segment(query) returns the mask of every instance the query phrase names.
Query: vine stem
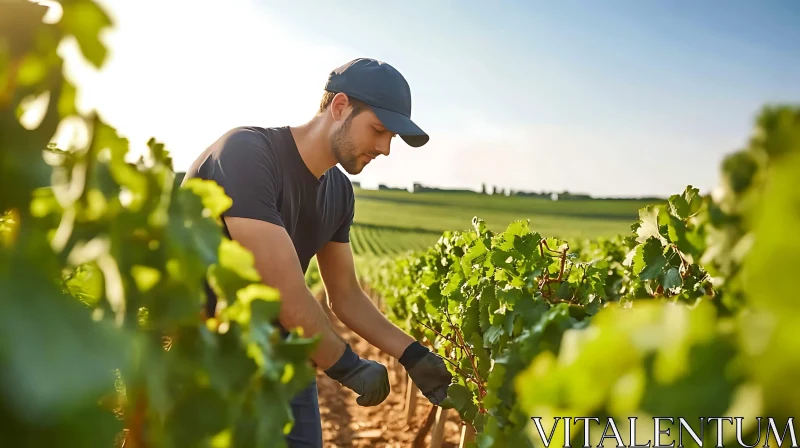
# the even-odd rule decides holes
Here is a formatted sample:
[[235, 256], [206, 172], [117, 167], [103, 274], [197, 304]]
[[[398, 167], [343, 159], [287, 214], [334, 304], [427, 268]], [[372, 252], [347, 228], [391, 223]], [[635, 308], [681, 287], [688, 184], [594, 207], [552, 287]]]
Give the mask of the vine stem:
[[138, 448], [146, 448], [144, 432], [146, 410], [147, 404], [147, 398], [143, 388], [138, 390], [134, 393], [135, 399], [133, 412], [128, 415], [126, 427], [128, 433], [125, 442], [125, 447]]
[[483, 406], [483, 400], [486, 394], [484, 383], [477, 366], [474, 354], [465, 343], [463, 336], [459, 328], [453, 324], [453, 323], [448, 310], [449, 303], [445, 300], [444, 312], [452, 329], [454, 330], [471, 363], [479, 391], [479, 412], [484, 413], [486, 412]]
[[470, 360], [473, 370], [479, 391], [480, 398], [479, 403], [480, 407], [479, 412], [484, 413], [486, 412], [483, 406], [483, 400], [486, 394], [486, 391], [484, 386], [484, 382], [479, 373], [475, 359], [475, 357], [471, 350], [466, 346], [464, 342], [463, 337], [459, 329], [454, 327], [457, 335], [464, 345], [467, 355]]
[[560, 270], [559, 272], [558, 281], [562, 281], [565, 266], [567, 254], [569, 247], [567, 246], [561, 254]]
[[690, 267], [691, 269], [691, 264], [683, 255], [681, 251], [675, 243], [670, 243], [670, 245], [675, 251], [678, 255], [681, 260], [681, 267], [684, 268], [681, 274], [682, 279], [685, 279], [688, 274]]
[[[579, 287], [583, 285], [586, 278], [586, 275], [588, 271], [588, 266], [587, 266], [583, 268], [583, 274], [581, 278], [581, 280], [579, 284]], [[575, 298], [575, 293], [577, 293], [577, 288], [570, 301], [570, 302], [574, 302]]]
[[[556, 278], [550, 278], [546, 269], [539, 282], [539, 289], [544, 297], [551, 303], [573, 303], [573, 300], [566, 300], [554, 299], [551, 297], [553, 293], [551, 285], [553, 283], [559, 283], [563, 281], [564, 273], [569, 245], [566, 246], [563, 251], [557, 251], [550, 249], [545, 239], [541, 239], [539, 242], [540, 253], [543, 258], [545, 247], [550, 252], [559, 254], [560, 263], [558, 277]], [[544, 286], [547, 286], [547, 293], [543, 290]]]
[[[474, 376], [470, 375], [465, 372], [453, 361], [448, 358], [444, 357], [442, 358], [451, 364], [457, 372], [463, 376], [467, 379], [472, 381], [477, 385], [479, 385], [478, 380]], [[445, 336], [438, 331], [422, 322], [415, 319], [416, 322], [428, 329], [432, 331], [441, 337], [450, 342], [463, 351], [466, 349], [458, 343]]]
[[416, 319], [414, 319], [415, 322], [434, 332], [434, 333], [451, 343], [455, 345], [460, 347], [460, 344], [457, 342], [442, 334], [441, 332]]
[[[539, 283], [539, 290], [543, 292], [542, 289], [546, 284], [548, 287], [548, 294], [551, 294], [552, 292], [551, 288], [549, 287], [549, 273], [546, 268]], [[547, 243], [543, 239], [539, 241], [540, 254], [543, 259], [544, 257], [544, 247]]]

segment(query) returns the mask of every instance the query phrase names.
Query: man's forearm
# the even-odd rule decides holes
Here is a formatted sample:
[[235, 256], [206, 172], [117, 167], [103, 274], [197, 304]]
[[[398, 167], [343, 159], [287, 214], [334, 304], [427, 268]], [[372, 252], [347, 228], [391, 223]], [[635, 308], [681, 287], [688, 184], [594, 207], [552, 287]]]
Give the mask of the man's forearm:
[[309, 337], [316, 335], [320, 335], [320, 340], [316, 349], [311, 356], [312, 360], [324, 371], [335, 363], [344, 352], [345, 342], [333, 329], [327, 316], [318, 301], [306, 289], [288, 297], [282, 293], [282, 304], [279, 318], [281, 325], [288, 329], [298, 327], [302, 328], [304, 336]]
[[301, 327], [305, 336], [319, 336], [320, 340], [316, 349], [311, 356], [314, 362], [324, 370], [334, 365], [344, 353], [346, 344], [334, 331], [325, 313], [306, 286], [302, 270], [291, 239], [284, 228], [278, 225], [255, 219], [225, 216], [225, 221], [232, 238], [254, 254], [255, 267], [264, 283], [278, 290], [281, 297], [281, 305], [279, 320], [282, 326], [287, 329]]
[[331, 299], [333, 312], [344, 324], [372, 345], [393, 357], [399, 359], [403, 352], [415, 339], [388, 320], [384, 314], [380, 312], [369, 297], [360, 289], [345, 297], [339, 297]]

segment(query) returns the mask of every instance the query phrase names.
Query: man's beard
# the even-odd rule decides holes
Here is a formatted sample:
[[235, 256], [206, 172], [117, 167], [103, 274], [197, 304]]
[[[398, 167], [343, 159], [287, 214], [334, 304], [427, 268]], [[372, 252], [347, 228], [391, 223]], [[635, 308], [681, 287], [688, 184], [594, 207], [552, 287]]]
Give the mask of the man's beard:
[[348, 133], [350, 119], [348, 118], [343, 125], [335, 132], [331, 138], [331, 146], [333, 154], [336, 159], [345, 171], [352, 175], [359, 174], [364, 167], [360, 162], [355, 146], [349, 137]]

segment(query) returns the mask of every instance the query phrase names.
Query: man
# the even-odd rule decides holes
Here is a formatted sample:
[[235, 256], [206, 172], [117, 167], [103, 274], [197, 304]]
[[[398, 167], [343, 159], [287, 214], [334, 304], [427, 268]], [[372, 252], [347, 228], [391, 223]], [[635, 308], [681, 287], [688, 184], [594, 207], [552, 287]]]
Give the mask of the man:
[[[329, 376], [358, 394], [357, 403], [363, 406], [378, 406], [388, 395], [390, 387], [386, 368], [377, 362], [360, 358], [332, 328], [323, 309], [306, 287], [304, 275], [311, 259], [315, 254], [331, 309], [339, 320], [371, 344], [398, 359], [414, 382], [429, 400], [438, 406], [445, 397], [452, 378], [442, 359], [391, 323], [373, 304], [357, 281], [348, 235], [354, 216], [354, 193], [349, 179], [337, 167], [337, 163], [350, 174], [359, 174], [369, 162], [380, 155], [389, 155], [391, 139], [398, 134], [411, 147], [422, 147], [430, 138], [410, 119], [411, 101], [409, 85], [401, 74], [391, 65], [373, 59], [359, 58], [333, 70], [329, 75], [318, 113], [302, 126], [273, 128], [237, 127], [227, 132], [200, 155], [187, 171], [186, 178], [198, 177], [217, 181], [234, 202], [223, 217], [225, 233], [254, 253], [256, 267], [264, 282], [281, 291], [282, 305], [279, 320], [283, 328], [301, 327], [306, 335], [319, 335], [320, 343], [312, 356], [313, 362]], [[291, 401], [295, 424], [287, 440], [290, 446], [323, 446], [316, 382]], [[211, 293], [209, 308], [212, 312], [216, 300]]]

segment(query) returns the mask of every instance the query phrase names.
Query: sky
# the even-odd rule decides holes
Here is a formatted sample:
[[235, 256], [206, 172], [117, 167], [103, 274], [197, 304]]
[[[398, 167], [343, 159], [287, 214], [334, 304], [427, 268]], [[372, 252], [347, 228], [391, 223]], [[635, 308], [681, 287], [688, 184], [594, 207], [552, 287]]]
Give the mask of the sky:
[[78, 101], [83, 109], [94, 108], [131, 141], [134, 155], [151, 136], [166, 144], [174, 157], [176, 171], [185, 170], [197, 155], [228, 129], [240, 125], [277, 126], [304, 124], [315, 113], [328, 72], [354, 58], [371, 57], [390, 63], [406, 77], [412, 90], [412, 117], [432, 138], [422, 148], [411, 148], [398, 138], [393, 140], [391, 155], [373, 160], [361, 174], [349, 177], [372, 189], [380, 183], [405, 188], [416, 182], [447, 188], [481, 189], [481, 184], [528, 191], [568, 191], [603, 196], [664, 196], [680, 192], [689, 184], [707, 192], [717, 184], [722, 157], [747, 143], [755, 116], [765, 103], [800, 103], [800, 2], [793, 0], [762, 2], [724, 0], [651, 2], [633, 1], [520, 1], [410, 0], [401, 2], [305, 0], [197, 0], [97, 0], [111, 14], [116, 26], [102, 36], [111, 53], [102, 71], [91, 70], [69, 42], [62, 47], [68, 74], [81, 88]]

